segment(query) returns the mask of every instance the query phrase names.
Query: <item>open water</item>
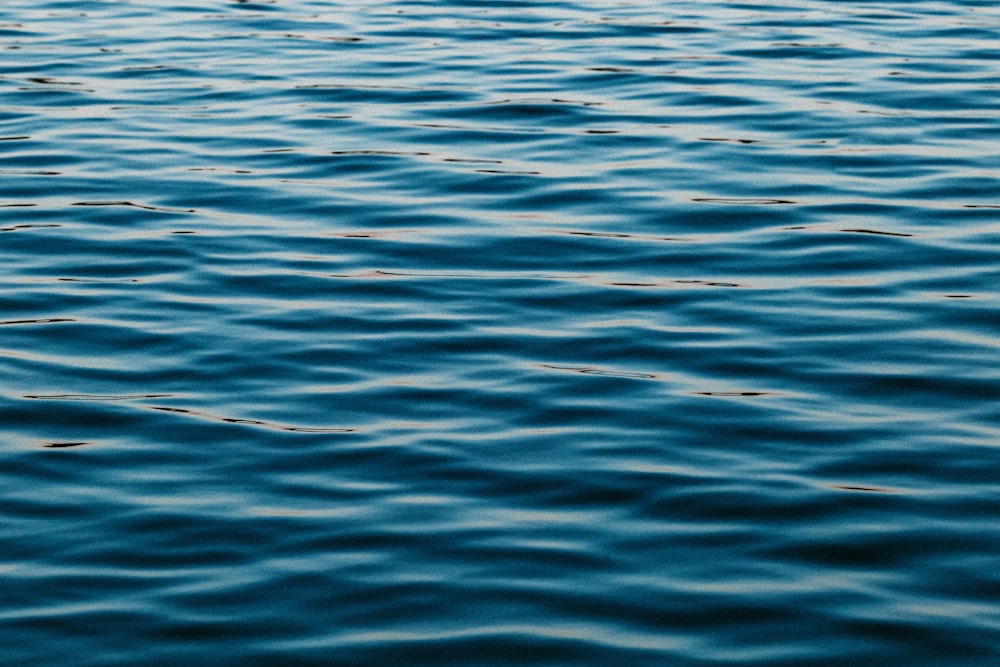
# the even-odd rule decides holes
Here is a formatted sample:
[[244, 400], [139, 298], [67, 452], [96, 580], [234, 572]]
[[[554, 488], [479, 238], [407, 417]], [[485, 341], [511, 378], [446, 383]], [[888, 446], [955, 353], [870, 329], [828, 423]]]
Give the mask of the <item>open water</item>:
[[285, 0], [258, 2], [4, 0], [0, 12], [0, 659], [4, 665], [999, 665], [1000, 652], [1000, 8], [990, 0], [417, 1]]

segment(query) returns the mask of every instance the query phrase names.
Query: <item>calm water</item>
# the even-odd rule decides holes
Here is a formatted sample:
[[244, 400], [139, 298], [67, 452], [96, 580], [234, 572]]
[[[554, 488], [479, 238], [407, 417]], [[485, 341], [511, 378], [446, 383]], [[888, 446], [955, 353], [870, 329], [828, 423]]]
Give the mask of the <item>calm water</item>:
[[1000, 660], [1000, 12], [991, 1], [625, 1], [203, 2], [7, 0], [0, 9], [0, 471], [0, 663], [15, 665], [988, 665]]

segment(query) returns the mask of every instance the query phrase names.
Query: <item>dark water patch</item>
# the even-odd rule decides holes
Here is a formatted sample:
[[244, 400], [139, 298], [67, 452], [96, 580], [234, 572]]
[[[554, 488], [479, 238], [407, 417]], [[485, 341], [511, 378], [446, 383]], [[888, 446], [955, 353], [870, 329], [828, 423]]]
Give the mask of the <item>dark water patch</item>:
[[567, 371], [589, 375], [635, 379], [656, 379], [657, 375], [646, 373], [629, 371], [582, 367], [562, 366], [543, 364], [542, 368]]
[[55, 395], [26, 395], [25, 398], [43, 400], [68, 400], [91, 401], [114, 401], [133, 400], [153, 398], [162, 398], [169, 397], [169, 394], [146, 394], [124, 395], [103, 395], [81, 394], [59, 394]]
[[9, 232], [43, 228], [58, 228], [64, 226], [59, 224], [22, 224], [8, 227], [0, 227], [0, 232]]
[[542, 173], [538, 171], [521, 171], [511, 170], [489, 169], [475, 169], [475, 173], [506, 175], [524, 176], [537, 175]]
[[262, 2], [254, 2], [251, 0], [236, 0], [232, 4], [237, 8], [243, 10], [247, 10], [264, 11], [268, 12], [277, 10], [277, 2], [273, 0]]
[[731, 143], [747, 145], [769, 143], [761, 140], [742, 138], [722, 138], [702, 137], [698, 139], [701, 141]]
[[545, 233], [562, 234], [577, 236], [618, 239], [634, 239], [638, 241], [645, 242], [665, 241], [672, 242], [682, 242], [695, 240], [681, 237], [659, 236], [625, 233], [593, 231], [561, 230], [556, 229], [554, 230], [540, 230]]
[[872, 493], [899, 493], [901, 490], [881, 487], [843, 484], [835, 484], [831, 487], [838, 490], [846, 491]]
[[111, 284], [119, 284], [138, 283], [142, 280], [134, 278], [110, 279], [86, 278], [78, 278], [61, 277], [53, 279], [59, 282], [78, 283]]
[[84, 201], [71, 204], [73, 206], [111, 207], [130, 207], [144, 210], [165, 212], [178, 213], [195, 213], [195, 209], [178, 209], [139, 204], [127, 201]]
[[759, 198], [693, 198], [692, 201], [706, 203], [728, 204], [739, 205], [775, 205], [794, 204], [797, 202], [790, 200]]
[[415, 87], [354, 84], [308, 84], [295, 86], [294, 90], [298, 91], [298, 95], [307, 99], [325, 102], [380, 104], [402, 103], [411, 104], [439, 104], [464, 100], [466, 95], [457, 91], [428, 89]]
[[335, 428], [285, 425], [261, 420], [220, 416], [201, 411], [184, 408], [161, 406], [147, 406], [152, 410], [211, 420], [223, 423], [245, 425], [281, 431], [303, 433], [350, 433], [356, 430], [352, 428]]
[[844, 232], [863, 234], [868, 234], [884, 236], [905, 237], [903, 238], [915, 236], [912, 234], [896, 232], [892, 232], [881, 230], [852, 228], [840, 230]]
[[13, 325], [36, 324], [49, 324], [56, 323], [75, 322], [78, 320], [71, 318], [45, 318], [41, 319], [28, 319], [16, 320], [0, 321], [0, 325]]
[[49, 77], [29, 77], [27, 81], [44, 85], [58, 85], [75, 86], [82, 85], [82, 82], [77, 82], [60, 80]]
[[776, 395], [772, 392], [748, 391], [706, 391], [704, 392], [695, 392], [696, 395], [722, 397], [754, 397], [769, 396]]

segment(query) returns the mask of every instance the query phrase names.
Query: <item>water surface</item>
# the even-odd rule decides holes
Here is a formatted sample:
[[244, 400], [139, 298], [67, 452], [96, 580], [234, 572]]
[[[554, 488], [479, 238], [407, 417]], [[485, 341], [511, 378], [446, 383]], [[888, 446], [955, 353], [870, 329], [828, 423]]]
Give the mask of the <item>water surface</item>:
[[5, 664], [428, 665], [988, 665], [1000, 657], [1000, 364], [1000, 11], [989, 1], [567, 2], [194, 2], [9, 0], [0, 11], [0, 403], [3, 501], [0, 517], [0, 661]]

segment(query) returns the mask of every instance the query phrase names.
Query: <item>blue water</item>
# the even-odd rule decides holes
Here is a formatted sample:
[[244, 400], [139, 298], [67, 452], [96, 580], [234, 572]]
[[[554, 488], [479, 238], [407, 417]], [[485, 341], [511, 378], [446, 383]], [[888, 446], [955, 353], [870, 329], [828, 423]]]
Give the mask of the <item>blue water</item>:
[[1000, 7], [980, 0], [700, 2], [537, 0], [157, 2], [6, 0], [0, 11], [0, 663], [7, 665], [1000, 665]]

